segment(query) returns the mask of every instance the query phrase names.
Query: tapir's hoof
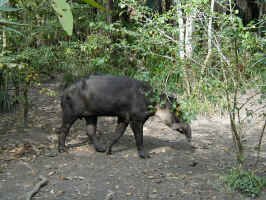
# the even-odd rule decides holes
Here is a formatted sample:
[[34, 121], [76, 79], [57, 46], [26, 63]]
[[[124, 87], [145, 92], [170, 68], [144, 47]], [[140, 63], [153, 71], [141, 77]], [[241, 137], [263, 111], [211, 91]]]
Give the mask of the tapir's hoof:
[[58, 152], [60, 153], [67, 152], [67, 151], [66, 147], [62, 146], [63, 147], [58, 147]]
[[149, 154], [144, 152], [145, 151], [138, 151], [139, 157], [144, 159], [149, 158], [150, 158], [150, 155]]
[[108, 155], [112, 155], [112, 151], [106, 151], [107, 156]]
[[106, 148], [101, 146], [97, 146], [99, 145], [95, 146], [95, 150], [98, 152], [105, 152], [106, 150]]
[[107, 155], [111, 155], [112, 153], [112, 152], [111, 148], [107, 148], [106, 153]]
[[191, 143], [192, 139], [193, 138], [186, 138], [188, 143]]

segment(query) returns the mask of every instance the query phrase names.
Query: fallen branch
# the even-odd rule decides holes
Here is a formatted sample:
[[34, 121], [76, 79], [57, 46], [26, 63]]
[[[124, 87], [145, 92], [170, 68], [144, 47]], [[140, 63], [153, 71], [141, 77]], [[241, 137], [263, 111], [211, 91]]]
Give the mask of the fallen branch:
[[69, 144], [68, 143], [67, 148], [71, 148], [83, 146], [89, 143], [91, 141], [88, 139], [85, 140], [78, 143], [73, 144]]
[[45, 177], [41, 175], [38, 177], [42, 180], [41, 181], [37, 183], [33, 189], [27, 194], [26, 200], [31, 200], [34, 195], [39, 192], [40, 188], [44, 186], [48, 183], [48, 179]]
[[110, 190], [108, 190], [108, 192], [104, 199], [105, 200], [113, 200], [114, 194], [114, 192]]

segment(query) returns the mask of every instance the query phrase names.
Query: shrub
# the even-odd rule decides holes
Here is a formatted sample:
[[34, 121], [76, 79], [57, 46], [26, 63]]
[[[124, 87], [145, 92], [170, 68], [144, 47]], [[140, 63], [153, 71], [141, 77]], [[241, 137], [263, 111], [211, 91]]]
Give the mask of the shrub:
[[250, 197], [257, 197], [266, 186], [266, 178], [264, 177], [260, 177], [256, 176], [254, 172], [250, 171], [246, 171], [242, 169], [237, 169], [235, 168], [230, 170], [229, 174], [225, 176], [225, 183], [232, 189], [236, 191], [238, 191]]

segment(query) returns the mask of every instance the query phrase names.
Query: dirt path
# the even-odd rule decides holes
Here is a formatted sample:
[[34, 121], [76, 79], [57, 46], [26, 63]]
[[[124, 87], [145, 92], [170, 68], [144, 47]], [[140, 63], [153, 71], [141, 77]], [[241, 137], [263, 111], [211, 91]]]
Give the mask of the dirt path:
[[[38, 181], [39, 174], [48, 178], [48, 184], [40, 190], [33, 199], [50, 200], [66, 200], [77, 199], [102, 200], [106, 199], [121, 200], [151, 200], [183, 200], [230, 199], [234, 200], [247, 199], [235, 192], [228, 191], [222, 184], [221, 177], [234, 163], [234, 156], [231, 141], [231, 135], [228, 121], [220, 119], [213, 120], [200, 118], [192, 123], [194, 149], [187, 143], [183, 135], [175, 133], [164, 125], [156, 118], [151, 119], [145, 124], [144, 135], [145, 148], [151, 153], [151, 158], [145, 160], [138, 158], [132, 131], [128, 128], [126, 134], [113, 149], [113, 155], [108, 156], [104, 154], [95, 152], [92, 147], [87, 145], [70, 149], [69, 153], [58, 154], [56, 148], [56, 136], [53, 129], [60, 125], [60, 109], [58, 97], [49, 97], [38, 92], [38, 88], [32, 90], [33, 104], [30, 116], [30, 128], [24, 130], [18, 120], [21, 117], [19, 113], [0, 116], [0, 199], [7, 200], [25, 199], [25, 194], [31, 190]], [[98, 123], [99, 131], [104, 142], [110, 140], [115, 124], [115, 118], [101, 118]], [[74, 126], [71, 131], [69, 142], [75, 143], [86, 138], [84, 122], [79, 120]], [[258, 172], [266, 177], [266, 142], [264, 137], [262, 157]], [[258, 128], [254, 127], [247, 137], [247, 145], [254, 147], [258, 134]], [[42, 85], [48, 88], [58, 90], [58, 86], [55, 81]], [[248, 158], [251, 165], [255, 159], [253, 150]], [[263, 191], [259, 199], [265, 199], [266, 191]]]

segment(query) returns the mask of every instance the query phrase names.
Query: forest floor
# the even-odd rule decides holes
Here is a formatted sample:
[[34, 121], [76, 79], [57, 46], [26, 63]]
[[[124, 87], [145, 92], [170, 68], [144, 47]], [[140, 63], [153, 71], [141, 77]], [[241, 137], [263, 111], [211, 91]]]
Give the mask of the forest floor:
[[[70, 200], [74, 199], [103, 200], [196, 200], [205, 199], [220, 200], [231, 200], [250, 199], [230, 190], [223, 183], [223, 177], [235, 164], [235, 155], [233, 151], [229, 120], [225, 118], [214, 117], [200, 117], [192, 122], [193, 145], [187, 143], [184, 136], [171, 130], [154, 117], [147, 121], [144, 128], [144, 142], [146, 150], [150, 153], [151, 158], [145, 159], [140, 159], [137, 154], [134, 138], [131, 129], [127, 129], [126, 133], [114, 147], [112, 155], [95, 152], [91, 145], [84, 145], [79, 147], [71, 148], [68, 153], [57, 153], [57, 137], [53, 129], [61, 125], [61, 112], [59, 100], [60, 89], [58, 80], [53, 80], [42, 84], [40, 88], [33, 88], [30, 94], [32, 102], [29, 117], [29, 128], [23, 128], [21, 123], [22, 115], [19, 111], [13, 113], [0, 115], [0, 200], [23, 200], [40, 180], [40, 175], [47, 177], [48, 182], [32, 199], [51, 200]], [[247, 160], [248, 165], [252, 166], [257, 158], [255, 148], [262, 125], [258, 123], [253, 123], [248, 128], [245, 145], [249, 150]], [[115, 126], [116, 118], [104, 117], [98, 121], [98, 127], [103, 142], [111, 140]], [[86, 139], [85, 122], [80, 120], [74, 124], [68, 139], [68, 143], [76, 143]], [[264, 137], [260, 162], [256, 172], [261, 176], [266, 176], [266, 138]], [[59, 95], [51, 96], [39, 92], [41, 87], [56, 91]], [[262, 200], [266, 197], [265, 189], [257, 199]]]

